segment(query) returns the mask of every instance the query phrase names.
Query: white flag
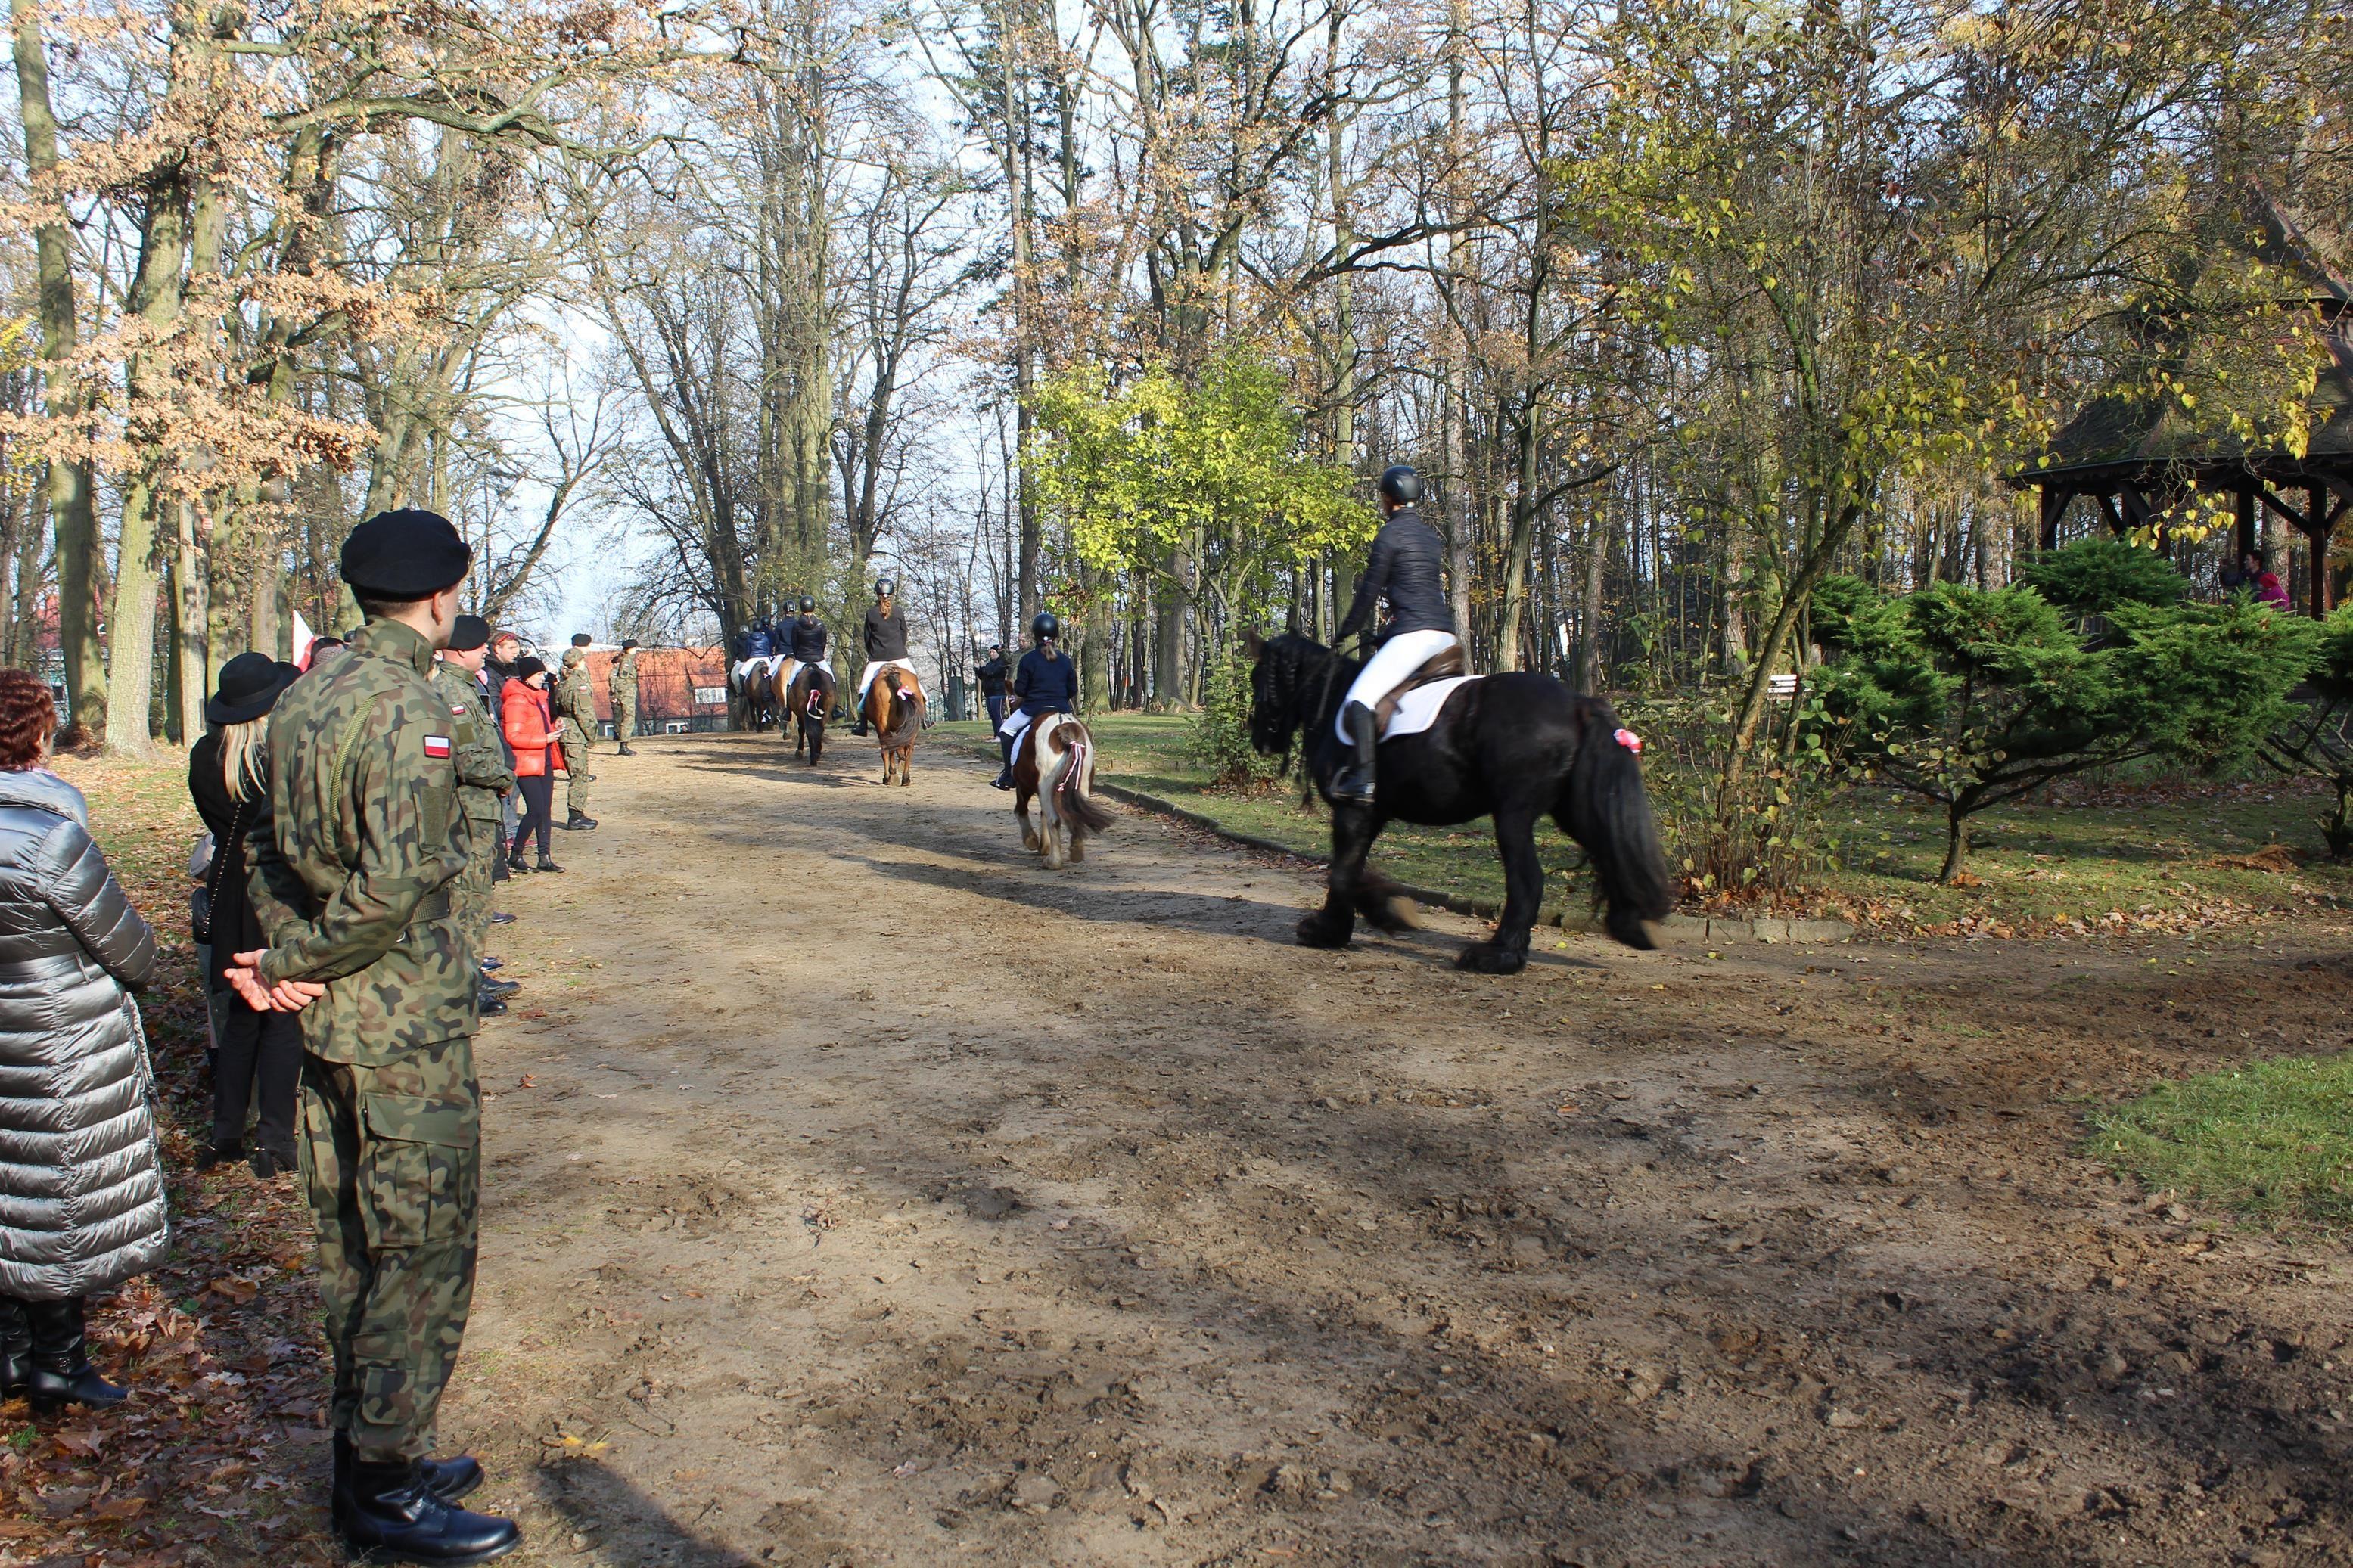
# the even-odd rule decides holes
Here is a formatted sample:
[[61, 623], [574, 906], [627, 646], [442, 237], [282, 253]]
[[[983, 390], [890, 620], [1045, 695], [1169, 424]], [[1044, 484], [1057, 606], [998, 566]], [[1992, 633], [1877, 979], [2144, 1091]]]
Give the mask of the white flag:
[[316, 640], [316, 635], [298, 611], [294, 613], [291, 641], [292, 661], [298, 668], [308, 669], [311, 646]]

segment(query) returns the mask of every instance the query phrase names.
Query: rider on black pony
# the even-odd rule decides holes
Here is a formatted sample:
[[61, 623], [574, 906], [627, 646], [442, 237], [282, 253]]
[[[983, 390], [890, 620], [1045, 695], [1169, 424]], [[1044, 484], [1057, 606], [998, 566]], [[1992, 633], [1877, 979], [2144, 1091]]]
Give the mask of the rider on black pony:
[[805, 595], [798, 601], [798, 616], [780, 630], [786, 644], [786, 661], [779, 684], [788, 696], [792, 683], [797, 678], [799, 667], [809, 666], [815, 670], [813, 679], [824, 694], [825, 706], [829, 710], [832, 693], [832, 681], [829, 669], [826, 668], [828, 647], [828, 629], [816, 615], [816, 600]]
[[1423, 489], [1415, 469], [1399, 464], [1385, 470], [1377, 482], [1385, 520], [1371, 547], [1367, 566], [1335, 641], [1341, 643], [1370, 621], [1377, 603], [1386, 597], [1392, 616], [1376, 652], [1355, 679], [1335, 721], [1339, 738], [1352, 746], [1352, 757], [1333, 780], [1328, 792], [1335, 801], [1369, 802], [1374, 798], [1378, 737], [1375, 711], [1380, 701], [1439, 653], [1461, 646], [1441, 579], [1442, 544], [1415, 508]]
[[1078, 693], [1078, 679], [1075, 661], [1059, 652], [1060, 624], [1056, 615], [1042, 610], [1031, 623], [1031, 632], [1039, 646], [1021, 656], [1014, 679], [1015, 710], [1007, 717], [998, 733], [1005, 764], [992, 786], [1005, 791], [1015, 787], [1011, 762], [1015, 748], [1037, 717], [1049, 713], [1072, 713]]

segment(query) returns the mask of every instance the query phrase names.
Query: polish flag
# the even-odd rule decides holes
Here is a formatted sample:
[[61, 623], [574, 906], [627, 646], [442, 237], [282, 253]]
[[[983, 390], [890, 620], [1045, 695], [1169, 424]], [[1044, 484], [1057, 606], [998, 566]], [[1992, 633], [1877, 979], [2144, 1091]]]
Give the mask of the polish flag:
[[298, 611], [294, 613], [292, 633], [290, 642], [294, 665], [306, 671], [310, 667], [311, 647], [317, 639], [316, 635]]

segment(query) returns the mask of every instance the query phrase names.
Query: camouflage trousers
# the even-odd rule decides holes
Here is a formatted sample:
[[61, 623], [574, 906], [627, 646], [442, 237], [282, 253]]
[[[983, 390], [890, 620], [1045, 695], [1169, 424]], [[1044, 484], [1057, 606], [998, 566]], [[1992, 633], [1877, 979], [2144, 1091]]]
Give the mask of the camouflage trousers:
[[635, 734], [637, 703], [634, 696], [624, 694], [614, 700], [614, 717], [617, 739], [624, 743]]
[[477, 960], [484, 952], [491, 912], [495, 862], [499, 853], [499, 818], [469, 816], [470, 841], [469, 857], [465, 869], [449, 885], [452, 911]]
[[566, 807], [569, 816], [587, 816], [588, 786], [595, 777], [588, 770], [589, 760], [593, 754], [593, 741], [577, 724], [567, 720], [562, 726], [562, 741], [567, 773]]
[[479, 1093], [468, 1036], [418, 1049], [404, 1061], [378, 1068], [332, 1062], [305, 1054], [299, 1163], [318, 1232], [322, 1298], [335, 1364], [331, 1421], [364, 1462], [385, 1463], [427, 1456], [434, 1447], [437, 1411], [466, 1328], [476, 1271], [480, 1164]]

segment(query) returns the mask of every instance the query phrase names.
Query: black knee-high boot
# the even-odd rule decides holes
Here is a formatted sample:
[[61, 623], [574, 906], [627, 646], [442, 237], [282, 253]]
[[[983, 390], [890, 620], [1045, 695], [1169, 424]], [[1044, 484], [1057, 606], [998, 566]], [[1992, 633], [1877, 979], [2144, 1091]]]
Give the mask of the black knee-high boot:
[[1341, 721], [1352, 742], [1352, 751], [1348, 761], [1335, 778], [1328, 792], [1335, 801], [1370, 801], [1374, 796], [1377, 739], [1375, 713], [1363, 703], [1351, 701], [1344, 707]]
[[121, 1404], [128, 1396], [128, 1390], [101, 1377], [88, 1360], [84, 1305], [80, 1299], [26, 1303], [31, 1335], [29, 1389], [30, 1403], [36, 1414], [51, 1414], [69, 1404], [100, 1406]]
[[13, 1298], [0, 1297], [0, 1398], [14, 1397], [26, 1392], [29, 1387], [31, 1336], [25, 1303]]

